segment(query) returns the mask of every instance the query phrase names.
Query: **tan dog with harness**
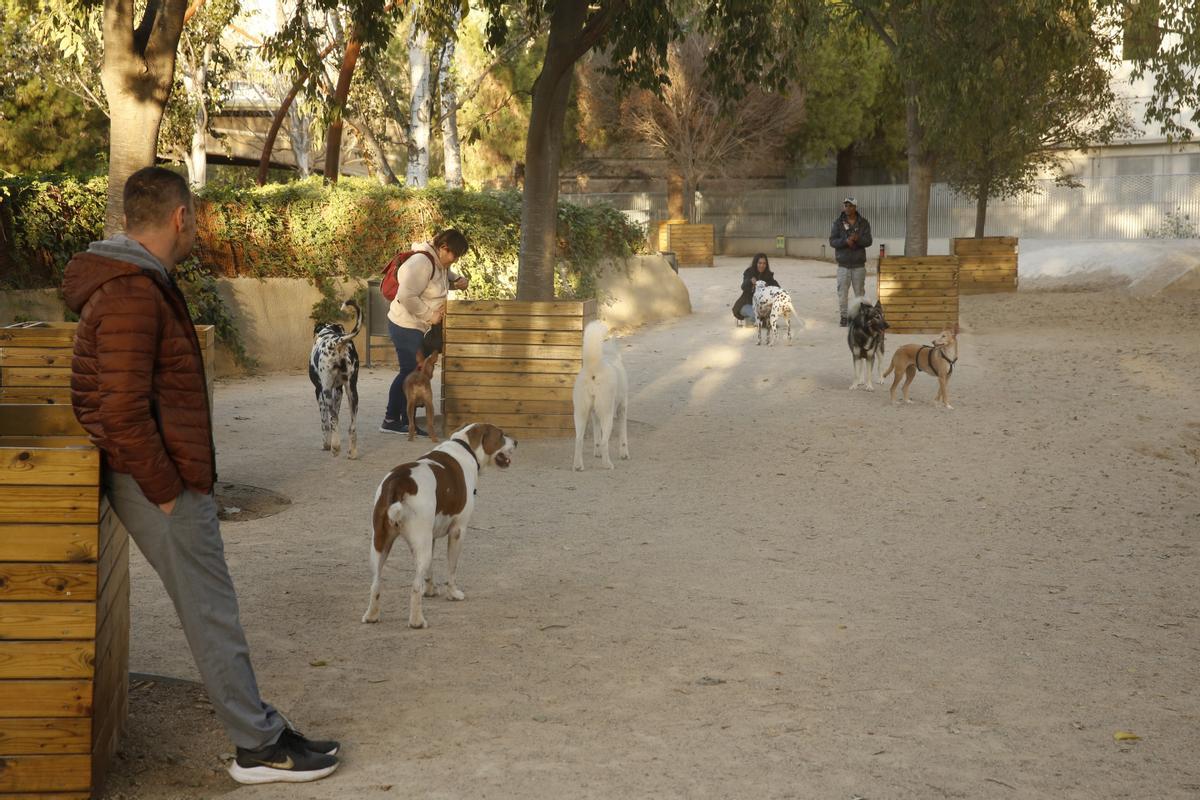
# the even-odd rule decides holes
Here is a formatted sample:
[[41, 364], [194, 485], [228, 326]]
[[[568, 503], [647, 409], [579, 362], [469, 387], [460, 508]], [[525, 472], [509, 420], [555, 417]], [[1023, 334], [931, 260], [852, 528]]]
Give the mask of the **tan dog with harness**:
[[947, 389], [949, 380], [958, 357], [957, 338], [958, 329], [957, 324], [953, 330], [944, 330], [931, 345], [908, 344], [900, 347], [895, 351], [891, 364], [883, 377], [896, 373], [890, 388], [891, 403], [895, 403], [896, 389], [903, 375], [907, 378], [903, 386], [903, 398], [905, 403], [911, 403], [909, 396], [909, 388], [918, 371], [925, 372], [938, 378], [939, 389], [934, 401], [943, 404], [945, 408], [952, 409], [948, 397]]

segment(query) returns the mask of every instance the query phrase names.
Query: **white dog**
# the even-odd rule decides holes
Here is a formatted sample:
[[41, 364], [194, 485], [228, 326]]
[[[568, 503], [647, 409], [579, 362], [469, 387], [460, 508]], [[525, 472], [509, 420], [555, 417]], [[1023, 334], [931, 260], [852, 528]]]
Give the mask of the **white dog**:
[[753, 304], [758, 332], [757, 344], [761, 345], [763, 330], [766, 329], [768, 346], [773, 345], [774, 336], [779, 319], [782, 317], [786, 323], [788, 342], [792, 339], [791, 319], [797, 315], [789, 295], [782, 288], [768, 285], [765, 281], [757, 281], [753, 299]]
[[604, 342], [609, 330], [602, 321], [592, 321], [584, 329], [582, 352], [582, 367], [576, 379], [573, 390], [574, 422], [576, 437], [574, 470], [583, 470], [582, 446], [588, 420], [592, 419], [595, 456], [602, 458], [602, 466], [607, 469], [614, 468], [609, 455], [609, 440], [615, 420], [618, 426], [620, 458], [629, 459], [627, 425], [628, 383], [625, 369], [615, 342]]

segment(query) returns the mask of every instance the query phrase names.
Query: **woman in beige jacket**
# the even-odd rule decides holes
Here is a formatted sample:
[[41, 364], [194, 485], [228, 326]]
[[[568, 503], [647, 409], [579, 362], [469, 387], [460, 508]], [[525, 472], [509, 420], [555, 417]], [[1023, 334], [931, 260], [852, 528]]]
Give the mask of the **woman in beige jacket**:
[[[437, 234], [431, 242], [413, 245], [414, 253], [396, 269], [398, 289], [388, 311], [388, 329], [399, 361], [399, 371], [392, 384], [384, 420], [380, 428], [381, 432], [408, 434], [407, 404], [403, 388], [405, 377], [416, 369], [416, 356], [426, 333], [443, 319], [449, 289], [466, 289], [469, 279], [452, 273], [450, 266], [468, 250], [468, 242], [461, 232], [451, 229]], [[418, 428], [417, 435], [426, 436], [427, 432]]]

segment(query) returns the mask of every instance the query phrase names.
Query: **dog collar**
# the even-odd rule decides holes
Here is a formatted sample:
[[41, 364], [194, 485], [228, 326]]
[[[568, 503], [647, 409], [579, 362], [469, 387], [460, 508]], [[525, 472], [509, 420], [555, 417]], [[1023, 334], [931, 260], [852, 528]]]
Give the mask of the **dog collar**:
[[481, 466], [480, 463], [472, 448], [466, 443], [457, 439], [451, 438], [450, 441], [460, 445], [469, 453], [476, 464], [478, 470]]

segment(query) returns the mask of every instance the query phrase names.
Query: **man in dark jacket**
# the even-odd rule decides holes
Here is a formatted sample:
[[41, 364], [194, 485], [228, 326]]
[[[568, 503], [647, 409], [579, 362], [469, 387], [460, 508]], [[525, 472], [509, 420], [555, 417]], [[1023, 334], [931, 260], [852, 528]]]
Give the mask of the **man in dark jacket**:
[[199, 342], [185, 300], [170, 273], [192, 250], [196, 233], [193, 200], [182, 176], [153, 166], [134, 173], [124, 186], [125, 232], [96, 243], [72, 259], [65, 273], [63, 291], [69, 308], [80, 315], [74, 342], [70, 391], [75, 415], [104, 455], [104, 491], [114, 511], [160, 577], [173, 602], [213, 707], [238, 750], [229, 772], [239, 783], [293, 782], [320, 779], [336, 770], [338, 742], [308, 740], [292, 728], [278, 711], [261, 699], [239, 618], [237, 598], [225, 560], [213, 490], [216, 477], [211, 415]]
[[869, 222], [857, 212], [855, 197], [847, 197], [843, 204], [844, 210], [832, 226], [829, 242], [834, 249], [837, 266], [837, 287], [841, 327], [848, 326], [847, 314], [848, 290], [852, 283], [856, 294], [861, 297], [865, 292], [866, 250], [873, 243]]

